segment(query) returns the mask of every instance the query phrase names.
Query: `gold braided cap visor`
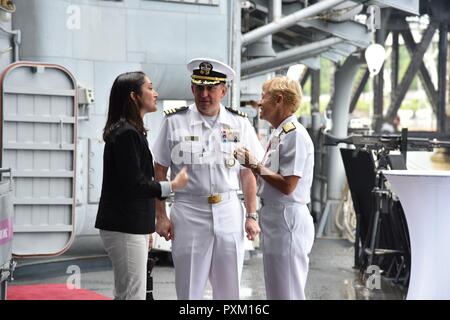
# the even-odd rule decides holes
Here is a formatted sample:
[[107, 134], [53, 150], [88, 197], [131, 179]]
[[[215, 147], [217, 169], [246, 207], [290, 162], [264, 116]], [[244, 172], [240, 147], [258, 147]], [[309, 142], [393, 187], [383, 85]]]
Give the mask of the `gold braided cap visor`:
[[193, 84], [202, 85], [213, 85], [217, 84], [221, 82], [226, 82], [227, 79], [226, 78], [214, 77], [202, 76], [196, 75], [192, 75], [191, 78], [191, 80]]

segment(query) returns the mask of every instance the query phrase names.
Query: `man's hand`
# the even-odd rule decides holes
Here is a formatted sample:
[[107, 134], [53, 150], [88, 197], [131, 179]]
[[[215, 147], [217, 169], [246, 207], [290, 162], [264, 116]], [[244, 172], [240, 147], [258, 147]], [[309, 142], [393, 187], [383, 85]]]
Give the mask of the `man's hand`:
[[247, 168], [251, 168], [256, 165], [258, 164], [258, 160], [256, 158], [250, 151], [250, 150], [244, 147], [238, 147], [234, 152], [234, 156], [238, 161], [241, 165]]
[[173, 240], [174, 236], [173, 230], [173, 226], [169, 218], [165, 215], [161, 215], [157, 218], [156, 225], [156, 231], [160, 236], [165, 238], [165, 240]]
[[148, 251], [150, 252], [152, 250], [153, 246], [153, 234], [150, 234], [149, 236], [148, 247]]
[[183, 167], [173, 180], [171, 181], [171, 185], [172, 191], [178, 191], [178, 190], [183, 188], [187, 185], [189, 177], [187, 173], [187, 166]]
[[256, 220], [249, 218], [251, 219], [246, 219], [245, 224], [245, 229], [247, 233], [247, 238], [252, 241], [255, 240], [256, 236], [261, 232], [260, 228]]
[[[159, 235], [167, 240], [173, 239], [173, 226], [171, 222], [166, 213], [165, 201], [156, 200], [156, 231]], [[155, 163], [155, 180], [159, 182], [160, 181], [166, 181], [166, 179], [168, 168], [157, 163]]]

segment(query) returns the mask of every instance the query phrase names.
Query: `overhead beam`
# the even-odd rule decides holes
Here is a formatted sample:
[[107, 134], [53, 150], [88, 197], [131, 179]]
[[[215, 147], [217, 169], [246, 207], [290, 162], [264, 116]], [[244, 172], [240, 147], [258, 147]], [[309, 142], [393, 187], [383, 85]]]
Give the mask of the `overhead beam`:
[[368, 3], [367, 0], [361, 1], [363, 0], [359, 0], [360, 2], [364, 2], [365, 5], [376, 4], [374, 5], [378, 5], [381, 7], [390, 7], [406, 12], [416, 15], [420, 14], [419, 13], [419, 0], [370, 0]]
[[[384, 102], [384, 62], [379, 72], [373, 79], [373, 112], [372, 127], [375, 132], [380, 132], [383, 120]], [[384, 46], [386, 40], [389, 32], [384, 28], [382, 28], [376, 32], [376, 42]]]
[[314, 70], [320, 70], [320, 56], [316, 56], [314, 57], [303, 59], [298, 63], [303, 64], [309, 69]]
[[311, 73], [311, 113], [316, 112], [320, 112], [320, 70], [312, 70]]
[[[358, 101], [370, 77], [370, 72], [366, 66], [365, 71], [353, 95], [352, 99], [350, 103], [350, 113], [352, 113], [355, 109]], [[384, 46], [388, 36], [388, 32], [386, 32], [386, 26], [390, 20], [391, 14], [391, 10], [385, 9], [383, 12], [383, 17], [382, 24], [384, 32], [382, 33], [378, 33], [377, 36], [382, 38], [378, 38], [378, 42]], [[376, 86], [374, 86], [374, 97], [376, 93]], [[383, 70], [380, 70], [381, 75]]]
[[446, 22], [440, 24], [439, 33], [439, 44], [438, 67], [438, 101], [436, 119], [437, 117], [437, 131], [441, 133], [445, 133], [447, 124], [446, 106], [447, 84], [447, 69], [448, 47], [449, 42], [448, 39], [448, 26]]
[[[435, 114], [437, 113], [437, 91], [433, 83], [430, 75], [426, 66], [422, 61], [419, 68], [419, 78], [423, 84], [426, 95], [430, 103]], [[411, 59], [416, 49], [417, 45], [414, 40], [411, 30], [408, 28], [401, 32], [401, 34], [408, 52], [410, 53]], [[406, 22], [402, 22], [406, 25]]]
[[391, 32], [392, 38], [392, 43], [391, 64], [391, 95], [393, 95], [397, 88], [399, 80], [399, 31], [393, 31]]
[[420, 67], [423, 62], [423, 58], [425, 53], [429, 46], [437, 28], [437, 24], [432, 20], [424, 33], [421, 41], [419, 45], [417, 46], [411, 59], [411, 61], [403, 78], [394, 95], [389, 108], [386, 114], [386, 120], [391, 121], [393, 120], [411, 84], [413, 79]]
[[322, 12], [332, 8], [337, 5], [348, 0], [323, 0], [307, 7], [287, 16], [283, 17], [264, 26], [258, 28], [246, 33], [242, 37], [242, 45], [245, 46], [267, 36], [294, 25], [302, 20], [316, 15]]
[[[293, 62], [285, 64], [286, 65], [277, 66], [270, 68], [266, 69], [262, 69], [254, 72], [242, 74], [241, 77], [243, 80], [255, 77], [261, 75], [266, 74], [271, 72], [275, 72], [285, 68], [289, 68], [291, 66], [295, 64], [303, 64], [309, 68], [307, 63], [303, 63], [305, 62], [304, 61], [308, 62], [308, 59], [311, 59], [309, 58], [305, 58], [298, 61]], [[317, 57], [312, 57], [312, 59], [313, 59]]]
[[[362, 24], [355, 21], [349, 21], [337, 22], [327, 21], [317, 18], [315, 19], [307, 19], [299, 21], [296, 25], [307, 29], [312, 28], [326, 33], [330, 35], [344, 39], [356, 46], [360, 48], [364, 48], [368, 46], [371, 42], [371, 34], [368, 30], [366, 26]], [[288, 15], [294, 13], [297, 9], [295, 5], [288, 6], [283, 6], [283, 14]]]
[[[288, 37], [290, 32], [298, 34], [300, 29], [304, 31], [311, 30], [310, 34], [314, 34], [318, 30], [330, 35], [338, 37], [347, 40], [347, 42], [359, 48], [366, 48], [371, 42], [371, 34], [365, 25], [354, 21], [334, 22], [322, 20], [318, 18], [313, 19], [307, 19], [300, 21], [288, 29], [284, 29], [277, 32], [277, 37], [282, 36], [285, 32]], [[291, 5], [287, 6], [283, 6], [283, 15], [288, 16], [298, 12], [299, 5]], [[260, 29], [265, 23], [255, 18]], [[306, 42], [311, 40], [303, 37]], [[270, 10], [267, 14], [271, 15]], [[297, 31], [294, 26], [298, 27]], [[267, 9], [263, 11], [267, 13]], [[297, 39], [290, 39], [295, 41]]]
[[302, 88], [303, 88], [306, 83], [310, 77], [311, 75], [311, 70], [308, 68], [303, 75], [300, 81], [300, 84]]
[[259, 71], [254, 73], [248, 73], [241, 75], [241, 79], [245, 80], [257, 76], [271, 72], [277, 71], [281, 69], [290, 67], [294, 64], [302, 64], [306, 66], [308, 68], [306, 72], [308, 72], [308, 70], [320, 70], [320, 55], [316, 56], [307, 58], [304, 58], [296, 62], [290, 63], [282, 66], [278, 66], [274, 68], [262, 70]]
[[358, 51], [358, 47], [355, 46], [347, 42], [343, 42], [335, 45], [331, 48], [334, 52], [338, 53], [345, 57], [347, 57], [357, 51]]
[[367, 67], [366, 66], [363, 76], [362, 76], [354, 93], [350, 104], [350, 113], [354, 113], [353, 112], [355, 109], [358, 101], [369, 79], [370, 75], [370, 73]]
[[327, 39], [311, 43], [298, 47], [281, 52], [277, 53], [276, 57], [270, 58], [262, 58], [250, 60], [242, 63], [241, 69], [243, 74], [254, 73], [264, 70], [272, 69], [296, 62], [302, 59], [310, 57], [315, 56], [326, 50], [329, 50], [330, 47], [336, 44], [343, 42], [343, 40], [338, 38], [327, 38]]
[[371, 33], [368, 31], [366, 26], [360, 23], [353, 21], [348, 21], [344, 22], [336, 23], [316, 19], [314, 20], [307, 20], [299, 22], [298, 25], [305, 28], [313, 28], [329, 34], [333, 36], [341, 38], [346, 40], [352, 44], [360, 48], [365, 48], [371, 43], [372, 37]]
[[341, 63], [345, 57], [340, 54], [337, 53], [333, 51], [326, 51], [321, 54], [322, 57], [335, 63]]
[[[384, 62], [379, 72], [373, 79], [373, 108], [372, 125], [372, 129], [376, 132], [380, 132], [383, 120], [384, 104]], [[375, 35], [377, 43], [384, 46], [389, 33], [386, 27], [387, 24], [390, 19], [392, 11], [391, 8], [386, 8], [381, 10], [381, 28], [377, 30]]]

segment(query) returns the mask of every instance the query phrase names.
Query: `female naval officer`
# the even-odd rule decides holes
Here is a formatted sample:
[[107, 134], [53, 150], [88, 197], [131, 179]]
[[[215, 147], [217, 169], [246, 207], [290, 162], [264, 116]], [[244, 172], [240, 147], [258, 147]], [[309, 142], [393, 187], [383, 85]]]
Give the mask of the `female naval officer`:
[[284, 300], [294, 300], [305, 299], [305, 286], [308, 272], [309, 256], [314, 240], [314, 228], [313, 221], [307, 206], [310, 201], [310, 191], [313, 174], [314, 154], [313, 143], [307, 131], [298, 121], [294, 114], [301, 102], [302, 92], [298, 82], [285, 77], [277, 77], [265, 82], [262, 89], [262, 97], [258, 104], [260, 108], [260, 118], [269, 122], [274, 129], [269, 139], [267, 150], [262, 162], [258, 162], [248, 149], [242, 148], [236, 149], [235, 156], [241, 164], [252, 169], [258, 181], [258, 195], [261, 199], [260, 223], [261, 227], [264, 273], [267, 299]]
[[155, 182], [152, 155], [148, 146], [143, 120], [144, 114], [156, 111], [156, 102], [158, 95], [150, 79], [143, 72], [128, 72], [118, 76], [114, 82], [110, 94], [108, 115], [103, 137], [105, 142], [103, 180], [101, 197], [95, 226], [100, 230], [100, 235], [106, 250], [112, 262], [114, 277], [114, 298], [120, 300], [144, 300], [146, 296], [146, 268], [150, 234], [155, 231], [155, 198], [167, 197], [171, 191], [182, 188], [187, 184], [188, 176], [185, 169], [181, 170], [172, 182]]

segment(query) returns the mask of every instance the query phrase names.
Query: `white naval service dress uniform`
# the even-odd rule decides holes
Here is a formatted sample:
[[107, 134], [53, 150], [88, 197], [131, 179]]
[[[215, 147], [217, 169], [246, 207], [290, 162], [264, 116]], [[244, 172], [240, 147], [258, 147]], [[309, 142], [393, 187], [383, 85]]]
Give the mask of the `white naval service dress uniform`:
[[314, 228], [313, 221], [307, 206], [310, 201], [310, 190], [313, 176], [314, 154], [313, 142], [305, 128], [297, 120], [293, 114], [283, 121], [273, 132], [269, 140], [269, 145], [263, 160], [262, 165], [269, 168], [283, 176], [300, 176], [296, 187], [292, 194], [287, 196], [271, 186], [260, 177], [258, 177], [258, 194], [261, 198], [262, 206], [260, 213], [260, 220], [265, 282], [267, 299], [274, 300], [296, 300], [305, 299], [304, 291], [308, 272], [309, 256], [314, 240]]
[[164, 121], [160, 132], [152, 148], [155, 162], [170, 168], [172, 180], [184, 165], [188, 167], [189, 181], [185, 188], [175, 193], [175, 200], [170, 213], [174, 229], [174, 238], [172, 242], [172, 255], [175, 268], [175, 280], [178, 299], [203, 299], [204, 290], [209, 276], [214, 299], [239, 299], [239, 287], [244, 257], [244, 213], [242, 204], [237, 195], [239, 188], [239, 173], [242, 168], [232, 155], [237, 146], [246, 146], [261, 160], [264, 153], [263, 149], [250, 122], [239, 111], [227, 109], [221, 104], [219, 114], [216, 119], [208, 120], [198, 112], [196, 106], [193, 104], [188, 107], [170, 110]]

